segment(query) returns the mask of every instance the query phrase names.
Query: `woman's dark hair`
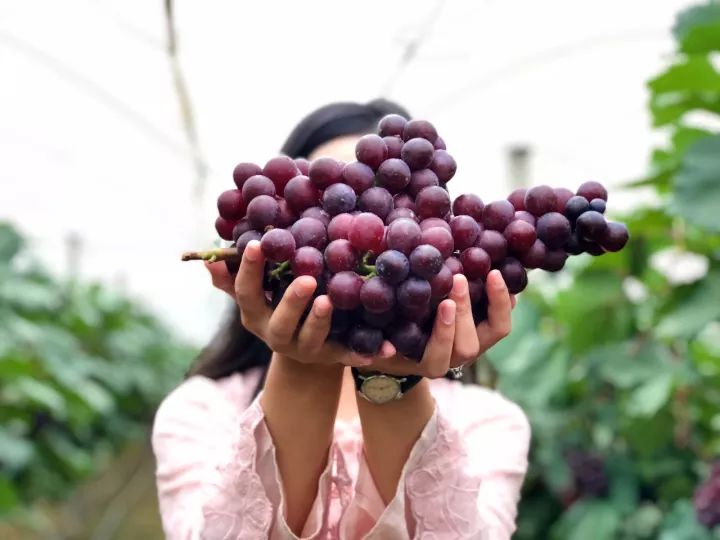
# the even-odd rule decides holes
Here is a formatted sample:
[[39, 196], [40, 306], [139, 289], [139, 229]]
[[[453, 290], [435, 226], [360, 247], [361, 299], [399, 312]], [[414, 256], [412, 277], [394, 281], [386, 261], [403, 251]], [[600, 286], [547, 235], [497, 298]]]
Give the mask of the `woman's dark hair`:
[[[408, 111], [398, 104], [382, 99], [378, 99], [365, 104], [346, 102], [333, 103], [322, 107], [309, 114], [294, 128], [282, 147], [282, 153], [294, 158], [309, 156], [316, 148], [333, 139], [344, 136], [365, 134], [375, 131], [379, 120], [385, 115], [394, 113], [410, 118]], [[256, 367], [265, 367], [269, 364], [271, 351], [262, 341], [244, 328], [241, 323], [239, 309], [234, 304], [230, 315], [210, 344], [205, 348], [189, 371], [187, 376], [202, 375], [215, 380]], [[265, 382], [261, 379], [260, 386]]]

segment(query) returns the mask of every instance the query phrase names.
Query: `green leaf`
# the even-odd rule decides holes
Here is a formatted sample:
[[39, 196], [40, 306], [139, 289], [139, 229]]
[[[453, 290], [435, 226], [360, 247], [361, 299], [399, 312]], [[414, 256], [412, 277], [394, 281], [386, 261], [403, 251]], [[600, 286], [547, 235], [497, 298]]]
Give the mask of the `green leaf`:
[[693, 6], [681, 12], [677, 18], [672, 30], [681, 51], [689, 54], [698, 53], [705, 53], [715, 50], [720, 50], [720, 4], [713, 3], [709, 4]]
[[677, 125], [672, 136], [672, 141], [676, 154], [683, 154], [687, 149], [690, 146], [699, 139], [713, 135], [713, 133], [707, 130], [685, 125]]
[[666, 338], [691, 337], [704, 329], [707, 324], [716, 320], [720, 320], [720, 277], [720, 271], [713, 271], [707, 275], [694, 291], [660, 321], [656, 329], [657, 335]]
[[0, 472], [0, 515], [8, 512], [14, 508], [19, 502], [17, 493], [10, 480], [7, 478]]
[[659, 127], [670, 124], [679, 120], [688, 112], [698, 110], [706, 111], [720, 115], [720, 97], [714, 93], [706, 92], [702, 93], [692, 92], [673, 92], [671, 93], [662, 93], [651, 97], [650, 104], [650, 111], [652, 115], [654, 126]]
[[560, 540], [614, 540], [622, 519], [616, 508], [607, 501], [593, 500], [576, 502], [561, 518], [553, 529], [553, 538]]
[[676, 177], [673, 202], [677, 213], [690, 223], [711, 231], [720, 232], [720, 217], [718, 213], [720, 206], [720, 135], [698, 139], [690, 145], [683, 158], [681, 167]]
[[661, 343], [651, 342], [640, 343], [637, 341], [631, 341], [624, 343], [618, 344], [593, 350], [584, 360], [598, 366], [598, 374], [604, 380], [620, 388], [630, 388], [647, 381], [662, 372], [673, 369], [672, 363], [669, 351]]
[[629, 415], [639, 417], [644, 417], [653, 416], [669, 399], [673, 385], [673, 377], [671, 373], [660, 373], [637, 388], [631, 395], [626, 408]]
[[663, 522], [658, 540], [711, 540], [710, 533], [698, 522], [691, 500], [680, 500], [675, 503]]
[[19, 234], [10, 224], [6, 223], [0, 222], [0, 264], [6, 263], [19, 253], [23, 246], [23, 242], [22, 238]]
[[30, 442], [12, 433], [6, 429], [0, 426], [0, 465], [11, 470], [17, 470], [29, 463], [34, 453], [34, 448]]
[[656, 94], [672, 92], [720, 92], [720, 77], [709, 58], [702, 56], [694, 56], [680, 59], [677, 63], [671, 66], [663, 73], [648, 83], [649, 88]]

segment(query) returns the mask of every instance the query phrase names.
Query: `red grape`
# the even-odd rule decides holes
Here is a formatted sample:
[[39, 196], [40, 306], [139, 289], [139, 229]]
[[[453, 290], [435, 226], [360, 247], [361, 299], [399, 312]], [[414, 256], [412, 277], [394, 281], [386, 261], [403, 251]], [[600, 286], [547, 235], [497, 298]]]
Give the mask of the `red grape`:
[[304, 176], [296, 176], [289, 181], [284, 188], [284, 196], [290, 208], [295, 212], [299, 213], [308, 208], [315, 206], [318, 202], [319, 194], [318, 190], [308, 177]]
[[217, 206], [220, 216], [226, 220], [231, 221], [237, 221], [245, 216], [246, 208], [246, 204], [240, 190], [233, 189], [225, 191], [218, 197]]
[[296, 247], [294, 237], [288, 230], [275, 228], [265, 233], [262, 238], [261, 243], [262, 252], [266, 259], [270, 261], [279, 263], [289, 260], [295, 252]]
[[469, 280], [481, 278], [485, 278], [489, 272], [491, 267], [491, 259], [487, 252], [481, 248], [476, 247], [472, 247], [463, 251], [460, 257], [460, 261], [462, 265], [464, 273]]
[[305, 209], [300, 215], [300, 217], [303, 218], [307, 217], [316, 219], [322, 222], [326, 227], [330, 224], [331, 216], [321, 208], [316, 206]]
[[307, 159], [303, 158], [295, 158], [294, 161], [301, 175], [308, 176], [310, 163]]
[[591, 241], [599, 241], [605, 233], [607, 228], [607, 223], [603, 215], [595, 211], [589, 210], [577, 218], [576, 225], [577, 230], [580, 236], [586, 240]]
[[527, 273], [522, 264], [516, 259], [508, 257], [499, 264], [498, 268], [504, 280], [510, 294], [517, 294], [523, 291], [526, 287], [528, 282]]
[[430, 279], [431, 293], [431, 299], [444, 299], [450, 292], [453, 286], [453, 273], [444, 263], [439, 271], [435, 276]]
[[319, 250], [323, 250], [327, 243], [327, 233], [325, 225], [319, 220], [314, 218], [306, 217], [298, 220], [291, 226], [290, 231], [295, 239], [297, 248], [308, 246], [314, 247]]
[[362, 304], [367, 311], [375, 313], [382, 313], [391, 309], [395, 303], [395, 292], [394, 288], [380, 277], [376, 276], [366, 281], [362, 287], [360, 293], [360, 299]]
[[439, 136], [438, 136], [434, 144], [434, 148], [438, 150], [446, 150], [446, 145], [444, 140]]
[[544, 242], [547, 247], [551, 249], [563, 247], [570, 237], [571, 233], [571, 225], [567, 218], [558, 212], [550, 212], [538, 218], [536, 226], [537, 232], [537, 237]]
[[378, 131], [381, 136], [401, 136], [404, 128], [408, 121], [404, 117], [397, 114], [390, 114], [383, 117], [379, 122], [378, 127]]
[[508, 249], [517, 253], [521, 253], [529, 249], [533, 244], [537, 238], [535, 227], [523, 220], [515, 220], [508, 225], [503, 233], [507, 243]]
[[482, 223], [485, 229], [490, 229], [502, 232], [505, 228], [514, 218], [515, 209], [511, 203], [505, 200], [493, 201], [484, 207], [482, 218]]
[[360, 251], [372, 251], [378, 254], [385, 231], [383, 220], [375, 214], [364, 212], [355, 216], [351, 225], [349, 236], [348, 238], [354, 248]]
[[552, 272], [558, 271], [562, 269], [568, 257], [567, 253], [562, 249], [547, 249], [543, 263], [540, 267], [544, 270]]
[[267, 195], [259, 195], [250, 202], [247, 207], [247, 216], [249, 224], [255, 229], [260, 231], [264, 231], [266, 227], [275, 225], [279, 216], [280, 210], [279, 204], [274, 198]]
[[382, 138], [388, 149], [388, 158], [401, 158], [401, 153], [404, 143], [400, 137], [396, 136], [387, 136]]
[[337, 239], [330, 242], [325, 249], [324, 254], [325, 263], [328, 269], [333, 273], [338, 273], [344, 271], [354, 271], [358, 265], [358, 257], [356, 252], [348, 240], [342, 239]]
[[357, 160], [369, 166], [374, 170], [377, 170], [381, 163], [387, 159], [388, 153], [388, 149], [384, 141], [380, 136], [373, 134], [368, 134], [360, 138], [356, 145], [355, 153]]
[[445, 190], [438, 186], [431, 186], [425, 188], [419, 192], [416, 198], [416, 204], [417, 210], [416, 212], [422, 220], [433, 217], [443, 218], [450, 210], [450, 201], [449, 194]]
[[393, 208], [394, 203], [393, 198], [389, 191], [382, 187], [372, 187], [364, 192], [360, 197], [358, 203], [358, 208], [362, 211], [374, 214], [384, 221], [387, 216]]
[[362, 355], [375, 355], [380, 351], [383, 341], [383, 334], [381, 330], [366, 325], [358, 324], [351, 327], [348, 332], [346, 338], [347, 344], [350, 349], [355, 352]]
[[523, 210], [520, 210], [515, 212], [514, 216], [514, 220], [520, 220], [524, 221], [528, 223], [534, 227], [536, 223], [536, 219], [533, 215], [528, 212]]
[[355, 208], [356, 200], [356, 195], [353, 189], [346, 184], [339, 183], [329, 186], [324, 192], [322, 202], [323, 208], [331, 217], [342, 213], [352, 212]]
[[529, 249], [517, 255], [524, 267], [532, 269], [541, 267], [544, 263], [547, 249], [544, 243], [538, 238]]
[[504, 236], [500, 232], [492, 230], [484, 230], [479, 236], [475, 244], [475, 246], [483, 249], [490, 257], [493, 263], [498, 262], [506, 256], [507, 250], [507, 242]]
[[395, 208], [390, 212], [385, 220], [386, 225], [388, 225], [394, 221], [398, 219], [403, 218], [411, 219], [417, 222], [417, 217], [413, 211], [408, 208]]
[[507, 200], [512, 204], [516, 211], [525, 211], [525, 205], [524, 200], [527, 193], [527, 188], [517, 188], [508, 195]]
[[398, 303], [406, 307], [419, 309], [428, 305], [431, 297], [431, 287], [427, 280], [416, 277], [410, 276], [397, 287], [397, 299]]
[[402, 133], [402, 137], [404, 141], [419, 137], [429, 140], [431, 143], [435, 143], [438, 136], [437, 131], [431, 123], [425, 120], [410, 120], [405, 125]]
[[343, 172], [343, 166], [335, 159], [328, 157], [321, 157], [312, 161], [309, 168], [308, 177], [317, 189], [323, 190], [341, 181]]
[[309, 246], [305, 246], [296, 250], [290, 262], [292, 271], [294, 276], [309, 275], [316, 278], [320, 277], [324, 270], [324, 265], [323, 254], [316, 248]]
[[463, 268], [461, 263], [459, 259], [455, 256], [451, 256], [444, 261], [444, 265], [448, 267], [453, 275], [458, 274], [463, 274]]
[[400, 318], [422, 325], [428, 321], [432, 314], [432, 307], [430, 303], [423, 306], [411, 308], [400, 304], [398, 309]]
[[361, 195], [365, 191], [374, 185], [375, 174], [371, 168], [363, 163], [359, 162], [352, 162], [345, 166], [342, 173], [342, 180], [354, 190], [357, 195]]
[[561, 188], [555, 188], [554, 190], [556, 197], [556, 207], [555, 211], [560, 213], [564, 213], [567, 201], [575, 195], [572, 191], [566, 188], [559, 187]]
[[470, 300], [473, 305], [480, 303], [486, 300], [486, 290], [485, 283], [483, 279], [479, 278], [474, 280], [468, 280], [468, 289]]
[[580, 185], [577, 191], [577, 195], [582, 196], [587, 200], [590, 201], [597, 198], [607, 201], [608, 197], [607, 191], [603, 185], [598, 182], [594, 181], [589, 181]]
[[416, 206], [413, 197], [406, 193], [401, 193], [393, 197], [393, 203], [395, 208], [406, 208], [412, 210], [414, 213], [416, 210]]
[[455, 248], [461, 251], [474, 245], [480, 233], [480, 228], [476, 221], [471, 216], [465, 215], [458, 215], [451, 219], [450, 223], [450, 227]]
[[278, 217], [276, 222], [276, 226], [282, 228], [287, 228], [298, 219], [297, 215], [294, 213], [287, 203], [286, 199], [279, 199], [278, 202], [279, 210]]
[[606, 251], [613, 252], [619, 251], [627, 244], [629, 237], [629, 233], [627, 228], [623, 223], [613, 222], [607, 222], [606, 230], [600, 237], [599, 242]]
[[232, 238], [233, 242], [237, 242], [238, 238], [245, 232], [253, 229], [248, 222], [247, 218], [243, 218], [236, 223], [232, 231]]
[[462, 194], [453, 201], [452, 208], [453, 214], [457, 216], [460, 215], [469, 215], [478, 222], [481, 222], [484, 206], [482, 199], [476, 195], [472, 194]]
[[327, 292], [330, 300], [334, 307], [344, 310], [349, 310], [357, 308], [360, 304], [360, 291], [365, 281], [356, 273], [351, 271], [344, 271], [334, 274], [327, 284]]
[[453, 178], [457, 170], [457, 165], [453, 157], [446, 150], [435, 150], [430, 166], [428, 167], [436, 173], [440, 182], [446, 183]]
[[419, 225], [413, 220], [405, 218], [394, 220], [388, 227], [387, 240], [388, 248], [394, 250], [400, 251], [407, 256], [420, 242], [422, 232]]
[[390, 326], [394, 322], [397, 315], [397, 310], [393, 308], [382, 313], [373, 313], [363, 309], [362, 318], [365, 323], [375, 328], [384, 329]]
[[421, 360], [424, 352], [428, 337], [423, 331], [418, 324], [411, 321], [405, 321], [398, 324], [390, 333], [389, 340], [400, 354], [412, 359], [419, 361]]
[[354, 216], [348, 213], [343, 213], [335, 216], [331, 219], [327, 227], [328, 238], [331, 241], [338, 239], [348, 239], [350, 229]]
[[392, 194], [398, 193], [407, 187], [410, 181], [411, 173], [410, 168], [402, 159], [392, 158], [384, 161], [377, 170], [377, 181], [379, 185], [385, 188]]
[[532, 214], [537, 217], [541, 216], [546, 213], [555, 211], [557, 204], [557, 197], [554, 190], [550, 186], [544, 185], [541, 185], [530, 188], [527, 192], [524, 201], [525, 209]]
[[278, 195], [283, 197], [285, 186], [291, 179], [299, 175], [301, 173], [292, 159], [286, 156], [278, 156], [268, 161], [263, 169], [263, 174], [271, 179], [275, 186]]
[[237, 222], [228, 220], [220, 216], [215, 219], [215, 227], [218, 234], [221, 238], [228, 241], [233, 240], [233, 231], [235, 226]]
[[267, 195], [273, 197], [276, 195], [276, 188], [272, 181], [267, 177], [263, 175], [254, 175], [246, 180], [242, 189], [242, 196], [245, 202], [248, 203], [254, 198], [259, 195]]
[[262, 235], [260, 232], [253, 230], [249, 230], [240, 235], [237, 241], [235, 246], [239, 254], [242, 255], [248, 243], [252, 241], [259, 241], [262, 239]]
[[409, 167], [412, 171], [423, 169], [429, 166], [433, 160], [433, 156], [435, 151], [432, 143], [424, 138], [414, 138], [406, 141], [403, 146], [401, 152], [401, 158]]
[[450, 226], [448, 222], [441, 218], [432, 217], [432, 218], [423, 219], [420, 223], [421, 230], [424, 231], [430, 228], [438, 227], [443, 228], [449, 232], [451, 232]]
[[234, 168], [233, 175], [233, 179], [238, 189], [242, 189], [242, 187], [245, 181], [252, 176], [262, 173], [262, 169], [257, 165], [253, 163], [240, 163]]
[[398, 284], [402, 282], [408, 277], [410, 270], [410, 263], [406, 256], [401, 252], [394, 250], [388, 250], [381, 253], [376, 259], [375, 264], [377, 274], [391, 284]]
[[441, 270], [443, 263], [443, 258], [439, 250], [433, 246], [428, 244], [422, 244], [413, 249], [409, 256], [411, 272], [417, 276], [428, 280], [435, 276]]
[[439, 181], [436, 174], [429, 169], [422, 169], [413, 172], [411, 175], [409, 184], [407, 190], [411, 197], [416, 197], [419, 192], [426, 187], [433, 186], [439, 186]]
[[440, 227], [433, 227], [423, 230], [420, 241], [420, 244], [428, 244], [434, 246], [441, 254], [444, 259], [451, 256], [455, 248], [455, 244], [453, 239], [453, 235], [444, 228]]

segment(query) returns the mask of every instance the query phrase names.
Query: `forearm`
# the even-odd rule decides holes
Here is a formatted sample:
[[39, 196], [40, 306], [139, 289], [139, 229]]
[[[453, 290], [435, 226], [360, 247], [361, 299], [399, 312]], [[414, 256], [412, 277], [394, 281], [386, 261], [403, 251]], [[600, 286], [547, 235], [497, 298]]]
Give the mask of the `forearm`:
[[319, 478], [326, 465], [328, 452], [332, 439], [342, 376], [342, 365], [329, 366], [301, 364], [285, 356], [274, 354], [269, 369], [261, 401], [267, 424], [275, 445], [278, 467], [283, 484], [288, 526], [299, 535], [315, 498]]
[[393, 499], [404, 466], [412, 449], [433, 413], [435, 404], [430, 392], [427, 379], [423, 379], [419, 384], [399, 400], [380, 405], [373, 404], [359, 396], [357, 400], [364, 441], [365, 453], [369, 469], [380, 494], [386, 503]]

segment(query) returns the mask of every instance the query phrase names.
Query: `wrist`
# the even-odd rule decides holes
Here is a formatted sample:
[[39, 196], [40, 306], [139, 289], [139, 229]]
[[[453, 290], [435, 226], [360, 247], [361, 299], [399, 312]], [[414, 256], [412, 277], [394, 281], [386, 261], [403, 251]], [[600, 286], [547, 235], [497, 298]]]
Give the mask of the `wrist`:
[[275, 352], [272, 356], [271, 363], [271, 367], [289, 376], [300, 379], [330, 379], [341, 378], [344, 366], [336, 363], [329, 364], [313, 363], [305, 363], [295, 358]]

